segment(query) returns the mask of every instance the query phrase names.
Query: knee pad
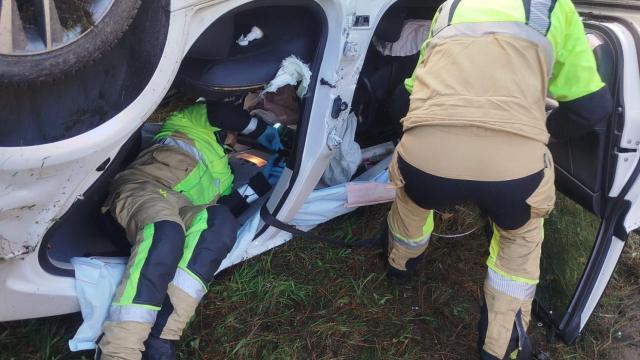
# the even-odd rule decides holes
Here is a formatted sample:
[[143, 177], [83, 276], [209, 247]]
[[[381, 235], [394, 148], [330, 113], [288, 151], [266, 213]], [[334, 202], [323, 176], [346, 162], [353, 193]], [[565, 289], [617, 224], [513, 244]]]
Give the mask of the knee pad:
[[223, 206], [215, 206], [207, 208], [207, 229], [201, 233], [191, 257], [186, 265], [187, 269], [200, 278], [204, 284], [210, 282], [217, 271], [221, 263], [234, 246], [237, 239], [238, 224], [237, 220], [232, 214], [229, 209]]
[[[139, 269], [136, 293], [133, 299], [133, 303], [157, 306], [161, 305], [166, 295], [166, 291], [168, 284], [172, 281], [183, 251], [185, 237], [184, 232], [181, 226], [174, 222], [165, 220], [157, 222], [153, 224], [153, 231], [152, 240], [149, 246], [139, 246], [135, 256], [145, 256], [144, 261]], [[137, 271], [133, 267], [130, 271]]]
[[207, 224], [208, 226], [208, 232], [213, 232], [217, 238], [217, 242], [221, 244], [218, 246], [226, 246], [229, 252], [234, 245], [237, 239], [237, 234], [239, 227], [237, 219], [227, 207], [223, 206], [214, 206], [207, 208], [208, 218]]

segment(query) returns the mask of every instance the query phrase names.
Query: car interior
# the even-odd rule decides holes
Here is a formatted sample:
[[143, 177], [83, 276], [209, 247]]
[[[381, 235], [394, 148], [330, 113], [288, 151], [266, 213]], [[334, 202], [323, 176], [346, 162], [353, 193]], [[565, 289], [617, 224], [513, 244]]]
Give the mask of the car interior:
[[[606, 152], [621, 134], [624, 124], [620, 114], [614, 112], [608, 120], [586, 134], [572, 140], [559, 142], [552, 139], [549, 145], [556, 163], [556, 182], [558, 189], [598, 216], [602, 216], [604, 212], [604, 200], [613, 180], [613, 154], [607, 157]], [[586, 32], [595, 42], [594, 53], [601, 78], [608, 87], [613, 98], [617, 98], [620, 81], [619, 77], [618, 62], [620, 58], [620, 48], [615, 37], [604, 27], [595, 23], [585, 23]]]
[[369, 46], [354, 95], [352, 109], [358, 116], [358, 127], [356, 133], [356, 141], [364, 148], [390, 141], [397, 142], [401, 135], [400, 116], [391, 111], [394, 107], [395, 92], [413, 72], [419, 57], [419, 53], [405, 56], [396, 56], [383, 54], [375, 44], [375, 40], [393, 44], [399, 42], [405, 22], [413, 20], [432, 20], [438, 6], [429, 5], [427, 1], [403, 0], [397, 2], [388, 9], [378, 24], [374, 33], [374, 40]]

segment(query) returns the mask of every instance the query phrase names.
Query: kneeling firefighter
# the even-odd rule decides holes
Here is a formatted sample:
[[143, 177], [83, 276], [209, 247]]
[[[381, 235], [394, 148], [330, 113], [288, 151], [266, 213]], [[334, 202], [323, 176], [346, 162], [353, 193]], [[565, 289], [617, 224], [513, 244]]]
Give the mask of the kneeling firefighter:
[[[232, 198], [232, 209], [241, 196], [232, 191], [233, 177], [226, 153], [216, 137], [221, 128], [236, 130], [256, 139], [266, 147], [276, 152], [282, 149], [276, 130], [241, 109], [225, 103], [198, 103], [169, 115], [156, 137], [154, 145], [143, 151], [131, 165], [113, 179], [103, 211], [109, 211], [124, 228], [133, 247], [124, 277], [117, 290], [96, 353], [97, 359], [175, 359], [175, 345], [222, 262], [236, 242], [238, 222], [229, 207], [218, 204]], [[253, 177], [243, 192], [262, 196], [271, 189], [267, 177], [260, 174]]]
[[[553, 159], [547, 147], [549, 136], [559, 139], [580, 135], [608, 118], [612, 107], [610, 93], [598, 74], [595, 60], [578, 13], [570, 0], [448, 0], [439, 8], [413, 77], [404, 84], [411, 94], [407, 116], [402, 120], [404, 133], [390, 168], [391, 179], [398, 188], [395, 201], [389, 214], [388, 275], [392, 281], [406, 281], [413, 273], [428, 244], [434, 226], [432, 209], [442, 209], [465, 202], [474, 202], [490, 217], [494, 225], [479, 328], [479, 350], [483, 359], [529, 359], [532, 351], [526, 332], [538, 281], [544, 218], [550, 214], [555, 202]], [[561, 105], [547, 117], [545, 113], [545, 102], [548, 92]]]

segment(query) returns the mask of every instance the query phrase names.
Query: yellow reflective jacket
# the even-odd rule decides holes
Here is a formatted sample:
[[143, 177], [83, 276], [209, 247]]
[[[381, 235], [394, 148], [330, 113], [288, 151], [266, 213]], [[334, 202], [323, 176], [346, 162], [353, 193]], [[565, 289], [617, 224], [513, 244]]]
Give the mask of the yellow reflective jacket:
[[224, 150], [217, 140], [215, 134], [220, 129], [213, 127], [209, 122], [205, 103], [199, 103], [179, 111], [175, 112], [168, 117], [154, 140], [162, 140], [176, 133], [186, 136], [193, 144], [201, 156], [196, 167], [187, 175], [185, 179], [175, 186], [174, 190], [182, 193], [195, 205], [202, 205], [209, 204], [220, 196], [230, 194], [232, 190], [233, 176], [227, 157]]
[[[508, 23], [525, 24], [543, 35], [550, 45], [552, 66], [549, 83], [549, 94], [560, 102], [571, 101], [600, 90], [604, 85], [598, 73], [594, 55], [586, 37], [583, 24], [571, 0], [448, 0], [439, 9], [434, 18], [429, 36], [421, 48], [418, 68], [422, 65], [431, 42], [438, 36], [436, 32], [447, 26], [466, 24], [486, 24], [487, 28]], [[414, 70], [413, 76], [405, 81], [405, 86], [410, 94], [413, 90], [416, 74]]]

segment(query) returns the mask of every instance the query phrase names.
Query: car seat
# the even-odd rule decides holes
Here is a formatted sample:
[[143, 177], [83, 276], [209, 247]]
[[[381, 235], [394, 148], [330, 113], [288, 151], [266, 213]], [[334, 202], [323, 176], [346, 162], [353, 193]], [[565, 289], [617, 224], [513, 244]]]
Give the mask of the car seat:
[[[263, 88], [275, 75], [283, 59], [293, 55], [308, 64], [313, 60], [316, 50], [320, 27], [312, 13], [303, 7], [268, 7], [246, 10], [236, 14], [228, 15], [217, 21], [208, 32], [212, 35], [198, 41], [192, 50], [183, 61], [176, 79], [176, 86], [187, 93], [210, 100], [221, 100], [233, 95], [241, 95]], [[253, 26], [259, 27], [264, 34], [262, 38], [252, 41], [246, 46], [241, 46], [234, 40], [250, 31]], [[207, 46], [218, 49], [212, 57], [210, 52], [203, 51], [203, 44], [201, 40], [208, 41]]]
[[[419, 48], [426, 38], [430, 21], [419, 19], [406, 19], [408, 11], [406, 7], [394, 5], [387, 12], [378, 24], [359, 81], [354, 99], [354, 108], [358, 114], [359, 120], [357, 141], [364, 143], [386, 141], [388, 136], [396, 137], [400, 136], [400, 119], [406, 114], [395, 111], [399, 94], [396, 90], [403, 85], [405, 79], [411, 76], [419, 57]], [[416, 32], [418, 22], [423, 26]], [[404, 46], [413, 42], [419, 45]], [[417, 32], [422, 34], [416, 36]]]

